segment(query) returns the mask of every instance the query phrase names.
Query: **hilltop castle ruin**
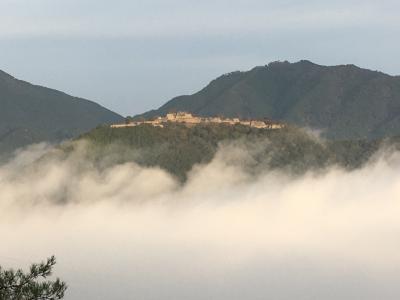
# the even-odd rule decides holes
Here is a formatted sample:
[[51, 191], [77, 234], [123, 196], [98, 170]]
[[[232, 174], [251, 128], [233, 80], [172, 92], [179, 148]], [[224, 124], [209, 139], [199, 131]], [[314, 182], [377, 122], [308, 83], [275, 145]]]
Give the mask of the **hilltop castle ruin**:
[[144, 124], [148, 124], [157, 127], [162, 127], [169, 123], [179, 123], [183, 124], [187, 126], [194, 126], [200, 124], [213, 124], [242, 125], [251, 127], [255, 128], [266, 129], [280, 129], [286, 126], [282, 123], [266, 119], [264, 120], [242, 120], [238, 118], [207, 117], [199, 117], [195, 116], [190, 113], [186, 112], [177, 112], [175, 113], [169, 113], [163, 117], [157, 117], [151, 120], [135, 121], [130, 121], [124, 124], [115, 124], [111, 125], [112, 128], [116, 128], [133, 127], [138, 126]]

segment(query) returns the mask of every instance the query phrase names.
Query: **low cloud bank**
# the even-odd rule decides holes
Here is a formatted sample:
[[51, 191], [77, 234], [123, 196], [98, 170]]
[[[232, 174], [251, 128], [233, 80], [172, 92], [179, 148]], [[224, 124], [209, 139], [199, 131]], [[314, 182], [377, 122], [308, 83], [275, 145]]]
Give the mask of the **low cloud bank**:
[[292, 177], [284, 173], [268, 171], [256, 176], [234, 162], [237, 160], [246, 161], [246, 154], [238, 148], [223, 148], [210, 164], [197, 166], [192, 170], [186, 183], [182, 185], [164, 171], [156, 168], [144, 168], [134, 164], [119, 165], [100, 170], [83, 160], [84, 147], [61, 158], [57, 154], [48, 159], [41, 159], [43, 153], [53, 152], [45, 145], [37, 145], [19, 153], [12, 161], [0, 167], [0, 233], [2, 245], [0, 249], [0, 265], [20, 267], [55, 253], [59, 262], [55, 270], [70, 286], [66, 299], [313, 299], [398, 299], [400, 295], [397, 279], [400, 273], [400, 156], [396, 153], [382, 155], [363, 168], [350, 172], [333, 167], [322, 174], [309, 173], [300, 177]]

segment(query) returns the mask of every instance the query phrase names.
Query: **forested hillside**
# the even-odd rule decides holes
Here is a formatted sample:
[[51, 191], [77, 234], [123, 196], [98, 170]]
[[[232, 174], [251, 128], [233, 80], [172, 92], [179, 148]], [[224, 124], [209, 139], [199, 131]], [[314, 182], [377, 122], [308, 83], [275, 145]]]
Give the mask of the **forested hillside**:
[[232, 159], [231, 163], [246, 168], [251, 172], [260, 172], [277, 169], [286, 170], [294, 174], [300, 174], [308, 170], [320, 170], [332, 165], [351, 169], [359, 167], [369, 159], [385, 142], [381, 140], [370, 141], [364, 140], [342, 141], [323, 141], [303, 130], [292, 127], [275, 130], [256, 129], [243, 126], [211, 125], [199, 125], [191, 128], [177, 124], [170, 124], [164, 128], [142, 125], [135, 127], [117, 129], [103, 126], [83, 135], [73, 143], [64, 145], [64, 149], [70, 151], [76, 147], [76, 141], [88, 141], [88, 160], [102, 166], [133, 161], [144, 166], [156, 166], [164, 169], [184, 180], [187, 174], [195, 164], [208, 163], [213, 159], [218, 149], [224, 148], [228, 155], [234, 151], [242, 151], [242, 155]]

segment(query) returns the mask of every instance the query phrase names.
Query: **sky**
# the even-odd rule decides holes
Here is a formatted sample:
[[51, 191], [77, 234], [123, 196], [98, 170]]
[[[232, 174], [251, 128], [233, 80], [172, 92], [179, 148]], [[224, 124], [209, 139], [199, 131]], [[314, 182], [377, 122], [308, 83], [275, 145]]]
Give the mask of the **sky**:
[[351, 64], [400, 76], [400, 62], [397, 57], [400, 52], [400, 21], [398, 17], [400, 2], [396, 0], [340, 0], [336, 1], [312, 0], [285, 0], [281, 1], [259, 0], [165, 0], [0, 0], [0, 69], [20, 79], [60, 90], [73, 95], [93, 100], [123, 115], [132, 115], [158, 107], [175, 96], [194, 93], [218, 76], [236, 70], [246, 70], [278, 60], [296, 61], [306, 59], [323, 65]]

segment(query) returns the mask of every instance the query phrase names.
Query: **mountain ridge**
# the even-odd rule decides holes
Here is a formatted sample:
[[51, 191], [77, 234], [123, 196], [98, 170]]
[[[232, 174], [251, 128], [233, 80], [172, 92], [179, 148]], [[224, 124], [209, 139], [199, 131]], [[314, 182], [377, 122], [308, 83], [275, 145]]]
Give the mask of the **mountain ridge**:
[[400, 76], [392, 76], [379, 71], [374, 71], [358, 67], [352, 64], [332, 66], [324, 66], [305, 60], [294, 63], [285, 62], [272, 62], [267, 65], [256, 67], [248, 71], [227, 73], [213, 80], [205, 87], [194, 94], [175, 97], [156, 110], [152, 110], [136, 117], [143, 117], [147, 118], [165, 114], [170, 111], [187, 111], [202, 116], [209, 116], [222, 115], [226, 117], [267, 118], [290, 123], [297, 126], [314, 128], [324, 130], [326, 137], [336, 139], [369, 138], [376, 138], [400, 134]]
[[65, 139], [72, 138], [99, 125], [123, 121], [123, 117], [90, 100], [72, 96], [60, 91], [42, 86], [32, 84], [26, 81], [18, 79], [7, 73], [0, 70], [0, 105], [2, 108], [0, 112], [0, 153], [9, 153], [20, 147], [24, 147], [32, 143], [44, 142], [43, 141], [56, 143]]

